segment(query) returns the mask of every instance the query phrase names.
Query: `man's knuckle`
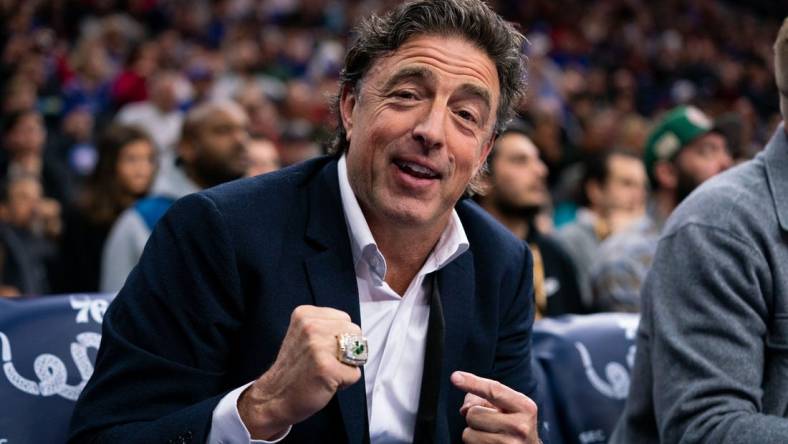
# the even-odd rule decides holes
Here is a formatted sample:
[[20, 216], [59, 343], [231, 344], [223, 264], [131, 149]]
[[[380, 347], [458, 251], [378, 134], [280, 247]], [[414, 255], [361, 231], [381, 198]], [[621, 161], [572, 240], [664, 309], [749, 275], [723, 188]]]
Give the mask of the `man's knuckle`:
[[462, 437], [463, 442], [468, 443], [472, 439], [473, 433], [472, 429], [469, 427], [467, 427], [463, 430]]
[[302, 318], [306, 309], [306, 306], [301, 305], [303, 306], [299, 306], [294, 309], [291, 315], [291, 320], [298, 320]]
[[517, 436], [523, 437], [527, 437], [531, 434], [531, 429], [528, 423], [524, 422], [520, 422], [514, 425], [514, 431]]
[[317, 354], [315, 358], [315, 367], [319, 374], [324, 374], [329, 373], [332, 371], [334, 359], [332, 357], [320, 354]]
[[305, 339], [307, 350], [312, 353], [316, 353], [320, 350], [322, 341], [320, 337], [316, 335], [307, 335]]
[[506, 391], [506, 387], [501, 383], [497, 381], [495, 381], [490, 384], [489, 394], [490, 396], [490, 401], [494, 402], [502, 399], [505, 395]]
[[319, 325], [314, 322], [301, 322], [301, 330], [306, 336], [310, 338], [314, 337], [319, 336]]
[[522, 396], [526, 399], [524, 399], [525, 410], [526, 412], [535, 416], [538, 414], [538, 405], [530, 398], [524, 395]]

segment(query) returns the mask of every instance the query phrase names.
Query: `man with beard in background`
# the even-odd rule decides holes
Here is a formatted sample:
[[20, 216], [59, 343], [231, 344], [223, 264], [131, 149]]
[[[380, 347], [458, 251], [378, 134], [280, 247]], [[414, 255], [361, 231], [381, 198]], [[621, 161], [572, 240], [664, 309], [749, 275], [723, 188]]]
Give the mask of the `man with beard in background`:
[[651, 270], [643, 288], [643, 302], [630, 390], [625, 409], [609, 442], [613, 444], [636, 443], [749, 443], [772, 444], [788, 442], [788, 317], [788, 135], [785, 124], [788, 113], [788, 19], [785, 19], [774, 45], [775, 75], [783, 121], [763, 150], [753, 159], [705, 183], [678, 207], [665, 226]]
[[652, 131], [646, 143], [644, 161], [653, 189], [646, 216], [627, 230], [605, 240], [600, 247], [598, 259], [591, 272], [593, 307], [596, 311], [621, 311], [638, 312], [640, 307], [639, 291], [646, 274], [650, 268], [664, 223], [676, 207], [700, 184], [730, 167], [732, 160], [724, 136], [714, 127], [710, 118], [697, 108], [690, 106], [681, 106], [668, 112]]
[[178, 158], [175, 165], [161, 171], [155, 182], [150, 196], [140, 200], [133, 206], [122, 213], [111, 230], [105, 245], [102, 260], [101, 292], [117, 292], [137, 262], [156, 222], [178, 198], [243, 176], [246, 172], [248, 161], [246, 149], [248, 138], [246, 113], [237, 103], [229, 101], [217, 101], [204, 103], [194, 108], [187, 114], [178, 145]]
[[477, 197], [478, 203], [519, 238], [526, 240], [530, 247], [534, 258], [534, 293], [539, 316], [555, 316], [567, 313], [582, 313], [582, 306], [576, 270], [570, 257], [557, 240], [540, 232], [536, 219], [539, 213], [550, 201], [546, 182], [548, 169], [540, 157], [538, 149], [522, 129], [511, 125], [498, 138], [488, 159], [488, 173], [484, 181], [484, 194]]

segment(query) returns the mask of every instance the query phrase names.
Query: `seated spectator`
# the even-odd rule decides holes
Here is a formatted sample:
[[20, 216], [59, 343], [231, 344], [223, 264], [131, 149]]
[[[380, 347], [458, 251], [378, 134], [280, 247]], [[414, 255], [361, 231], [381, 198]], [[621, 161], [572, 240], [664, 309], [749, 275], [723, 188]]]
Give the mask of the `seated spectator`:
[[68, 170], [76, 185], [80, 185], [89, 176], [96, 166], [98, 155], [93, 139], [95, 123], [93, 114], [85, 107], [77, 107], [68, 112], [61, 121], [60, 130], [55, 132], [49, 139], [47, 149], [48, 157], [53, 159], [60, 163], [64, 169]]
[[538, 316], [555, 316], [568, 313], [579, 313], [583, 312], [576, 274], [571, 258], [556, 240], [538, 230], [535, 219], [541, 208], [548, 204], [549, 198], [546, 181], [547, 169], [539, 156], [539, 151], [530, 139], [518, 129], [510, 128], [499, 135], [488, 159], [489, 171], [483, 182], [483, 193], [476, 198], [480, 205], [518, 237], [527, 241], [534, 257], [534, 291], [537, 304]]
[[156, 179], [150, 196], [141, 200], [123, 212], [111, 229], [104, 247], [102, 257], [100, 290], [104, 292], [118, 291], [137, 262], [154, 225], [175, 200], [185, 195], [241, 177], [247, 172], [248, 164], [246, 145], [248, 141], [247, 117], [240, 105], [230, 101], [206, 102], [193, 108], [187, 114], [177, 148], [178, 154], [176, 165], [161, 171]]
[[9, 115], [12, 113], [35, 108], [36, 104], [38, 91], [34, 82], [19, 76], [16, 76], [5, 82], [2, 88], [2, 100], [0, 103], [0, 112], [4, 115]]
[[278, 170], [281, 166], [278, 151], [275, 145], [270, 140], [259, 138], [249, 140], [247, 147], [249, 163], [246, 175], [248, 177], [259, 175]]
[[61, 232], [60, 205], [55, 200], [44, 198], [42, 187], [37, 177], [22, 172], [9, 175], [0, 194], [0, 245], [2, 245], [3, 255], [0, 287], [3, 294], [40, 295], [47, 294], [50, 290], [50, 269], [56, 253], [56, 245], [54, 241]]
[[120, 214], [137, 200], [147, 194], [154, 179], [157, 166], [156, 149], [146, 132], [133, 126], [117, 125], [108, 128], [98, 140], [99, 159], [96, 168], [88, 180], [85, 189], [74, 210], [65, 213], [65, 227], [60, 246], [59, 274], [56, 292], [66, 293], [83, 292], [97, 292], [99, 288], [102, 250], [110, 229]]
[[625, 410], [610, 440], [614, 444], [645, 443], [739, 443], [780, 444], [788, 442], [788, 357], [786, 353], [788, 342], [788, 197], [788, 21], [786, 18], [774, 44], [775, 75], [783, 121], [775, 130], [770, 141], [755, 158], [705, 183], [676, 210], [667, 223], [643, 291], [643, 309], [637, 339], [631, 387]]
[[626, 228], [642, 216], [645, 210], [647, 183], [648, 179], [641, 159], [630, 152], [622, 150], [606, 150], [589, 158], [584, 165], [584, 173], [581, 184], [578, 201], [581, 206], [574, 222], [563, 226], [557, 233], [557, 238], [561, 241], [573, 260], [577, 271], [584, 304], [589, 308], [592, 300], [591, 291], [590, 270], [597, 256], [599, 245], [609, 236]]
[[595, 309], [601, 311], [640, 311], [639, 289], [651, 265], [659, 236], [665, 221], [675, 208], [700, 184], [731, 166], [733, 160], [726, 147], [725, 139], [712, 125], [712, 121], [696, 107], [680, 107], [668, 112], [650, 134], [644, 152], [644, 161], [653, 189], [646, 216], [627, 230], [605, 240], [600, 247], [599, 253], [591, 272], [592, 289]]
[[263, 137], [275, 142], [279, 141], [282, 132], [283, 120], [280, 116], [276, 107], [265, 95], [262, 88], [257, 82], [248, 81], [239, 87], [235, 99], [245, 110], [249, 117], [249, 129], [252, 137]]
[[22, 174], [31, 175], [39, 179], [43, 187], [45, 196], [54, 198], [62, 205], [68, 205], [71, 200], [71, 182], [68, 172], [57, 162], [44, 157], [45, 140], [47, 135], [41, 114], [33, 109], [25, 109], [5, 116], [2, 123], [2, 140], [5, 157], [5, 164], [0, 167], [0, 171], [7, 175]]
[[177, 73], [172, 71], [160, 71], [152, 76], [150, 80], [148, 100], [140, 102], [130, 103], [119, 110], [116, 121], [123, 124], [139, 126], [150, 135], [159, 151], [159, 161], [162, 168], [166, 167], [174, 158], [174, 145], [178, 140], [183, 122], [183, 113], [179, 108], [177, 93], [178, 84], [181, 80], [181, 76]]
[[118, 74], [113, 81], [111, 88], [111, 96], [114, 108], [119, 109], [130, 103], [141, 102], [148, 99], [147, 81], [157, 66], [158, 48], [155, 42], [147, 41], [134, 46], [127, 57], [126, 63], [124, 67]]
[[105, 43], [97, 36], [84, 36], [79, 42], [70, 57], [70, 67], [73, 71], [71, 76], [64, 84], [62, 90], [62, 96], [64, 111], [68, 112], [77, 107], [87, 107], [94, 115], [99, 116], [110, 111], [110, 83], [115, 69], [107, 51]]

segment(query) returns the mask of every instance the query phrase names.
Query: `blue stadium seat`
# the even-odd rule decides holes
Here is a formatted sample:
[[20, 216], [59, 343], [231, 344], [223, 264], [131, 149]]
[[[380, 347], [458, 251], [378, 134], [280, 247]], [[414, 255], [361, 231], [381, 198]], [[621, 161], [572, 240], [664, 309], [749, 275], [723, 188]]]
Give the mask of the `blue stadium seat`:
[[537, 322], [534, 329], [534, 359], [539, 364], [537, 374], [542, 373], [544, 402], [539, 411], [549, 428], [549, 443], [554, 444], [579, 443], [583, 444], [606, 443], [624, 407], [630, 384], [630, 375], [635, 353], [635, 335], [639, 319], [638, 315], [625, 313], [606, 313], [590, 315], [570, 315], [552, 319], [544, 319]]
[[[0, 298], [0, 354], [4, 371], [0, 378], [0, 444], [64, 442], [74, 403], [92, 372], [100, 337], [103, 315], [113, 295], [90, 295], [56, 296], [16, 300]], [[535, 371], [544, 401], [540, 407], [540, 413], [548, 424], [551, 444], [578, 443], [587, 444], [605, 442], [622, 410], [629, 386], [629, 371], [634, 354], [634, 335], [639, 317], [629, 314], [599, 314], [584, 316], [571, 316], [537, 321], [534, 332], [534, 347]]]
[[0, 298], [0, 355], [4, 372], [0, 377], [0, 444], [33, 443], [61, 443], [65, 441], [69, 421], [75, 401], [93, 371], [93, 365], [100, 340], [101, 322], [112, 295], [67, 295], [15, 300]]

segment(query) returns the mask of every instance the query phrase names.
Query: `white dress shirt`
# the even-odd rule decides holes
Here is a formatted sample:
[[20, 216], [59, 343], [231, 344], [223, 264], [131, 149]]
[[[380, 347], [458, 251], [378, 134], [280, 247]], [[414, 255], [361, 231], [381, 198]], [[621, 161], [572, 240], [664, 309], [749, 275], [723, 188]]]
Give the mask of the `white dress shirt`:
[[[408, 443], [412, 441], [419, 401], [429, 316], [429, 300], [434, 284], [433, 272], [442, 268], [467, 250], [470, 246], [458, 215], [453, 211], [449, 222], [432, 252], [401, 298], [385, 281], [386, 262], [375, 241], [349, 182], [344, 154], [338, 162], [339, 189], [350, 240], [358, 289], [362, 330], [368, 340], [369, 354], [364, 373], [370, 438], [372, 443]], [[214, 409], [209, 444], [247, 442], [256, 444], [268, 441], [250, 440], [250, 435], [240, 418], [236, 401], [248, 384], [227, 394]]]

